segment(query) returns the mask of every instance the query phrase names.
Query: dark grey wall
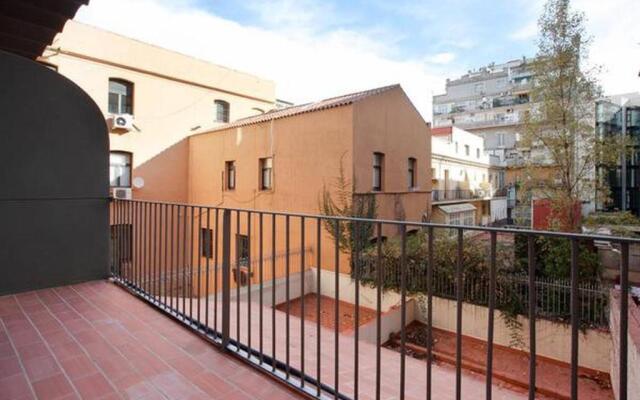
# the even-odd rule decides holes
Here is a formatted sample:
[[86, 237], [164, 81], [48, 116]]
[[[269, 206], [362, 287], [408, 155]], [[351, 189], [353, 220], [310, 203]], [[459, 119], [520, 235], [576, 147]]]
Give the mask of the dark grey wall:
[[89, 96], [72, 82], [60, 75], [30, 60], [0, 51], [0, 294], [61, 285], [106, 277], [108, 270], [108, 136], [104, 118], [97, 106]]

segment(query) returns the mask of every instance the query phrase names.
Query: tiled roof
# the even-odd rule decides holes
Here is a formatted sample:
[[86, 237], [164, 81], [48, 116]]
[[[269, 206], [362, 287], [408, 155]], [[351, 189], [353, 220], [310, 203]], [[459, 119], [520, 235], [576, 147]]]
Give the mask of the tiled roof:
[[201, 132], [205, 133], [223, 130], [238, 127], [256, 124], [264, 122], [311, 112], [323, 110], [352, 104], [365, 98], [382, 93], [395, 88], [401, 88], [398, 83], [393, 85], [386, 86], [368, 90], [325, 99], [317, 102], [302, 104], [280, 109], [275, 109], [260, 115], [245, 118]]
[[452, 132], [452, 127], [450, 126], [448, 127], [443, 127], [431, 128], [431, 134], [434, 136], [443, 136], [450, 135]]

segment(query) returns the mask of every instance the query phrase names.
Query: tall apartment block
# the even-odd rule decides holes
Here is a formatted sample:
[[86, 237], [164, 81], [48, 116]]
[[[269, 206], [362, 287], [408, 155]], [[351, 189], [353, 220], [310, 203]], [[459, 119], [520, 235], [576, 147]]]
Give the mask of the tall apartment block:
[[621, 160], [615, 168], [598, 168], [598, 175], [604, 182], [608, 188], [610, 201], [597, 204], [597, 210], [615, 210], [630, 211], [640, 217], [640, 92], [626, 94], [616, 95], [599, 100], [596, 104], [596, 133], [604, 137], [609, 136], [621, 135], [631, 137], [633, 148], [631, 154], [622, 155]]
[[531, 87], [532, 72], [530, 66], [531, 59], [522, 58], [501, 64], [490, 64], [452, 80], [446, 79], [446, 94], [436, 95], [433, 99], [433, 127], [454, 126], [479, 135], [485, 139], [485, 148], [491, 155], [496, 156], [507, 166], [517, 165], [518, 157], [516, 146], [519, 136], [519, 129], [525, 115], [531, 108], [529, 94]]

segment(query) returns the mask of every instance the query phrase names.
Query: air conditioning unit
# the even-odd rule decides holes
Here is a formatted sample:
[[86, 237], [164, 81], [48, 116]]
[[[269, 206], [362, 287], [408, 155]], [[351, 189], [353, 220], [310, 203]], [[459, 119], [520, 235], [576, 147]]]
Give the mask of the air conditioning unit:
[[111, 191], [111, 196], [115, 199], [123, 199], [128, 200], [132, 199], [132, 189], [130, 188], [112, 188]]
[[109, 121], [110, 129], [114, 131], [128, 132], [134, 129], [134, 119], [132, 115], [128, 114], [118, 114], [110, 117]]

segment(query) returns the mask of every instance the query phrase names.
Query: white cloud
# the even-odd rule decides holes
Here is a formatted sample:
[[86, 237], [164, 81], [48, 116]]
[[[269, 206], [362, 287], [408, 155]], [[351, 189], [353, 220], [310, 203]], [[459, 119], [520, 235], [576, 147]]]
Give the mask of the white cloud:
[[[431, 96], [444, 90], [445, 77], [458, 72], [451, 69], [444, 70], [435, 65], [430, 65], [421, 59], [394, 59], [386, 45], [355, 31], [335, 29], [320, 33], [311, 33], [304, 29], [296, 29], [294, 34], [290, 29], [264, 28], [245, 26], [198, 9], [182, 1], [179, 7], [167, 0], [92, 0], [89, 6], [81, 8], [77, 20], [131, 37], [193, 56], [271, 79], [276, 82], [277, 97], [296, 102], [305, 102], [359, 90], [395, 83], [401, 84], [425, 119], [431, 120]], [[313, 19], [313, 11], [303, 18]], [[445, 61], [448, 56], [441, 56]]]
[[442, 52], [429, 57], [427, 57], [427, 61], [434, 64], [448, 64], [452, 62], [456, 57], [455, 53], [449, 52]]
[[509, 38], [513, 40], [530, 40], [537, 36], [538, 30], [537, 21], [533, 20], [526, 24], [519, 29], [509, 35]]

